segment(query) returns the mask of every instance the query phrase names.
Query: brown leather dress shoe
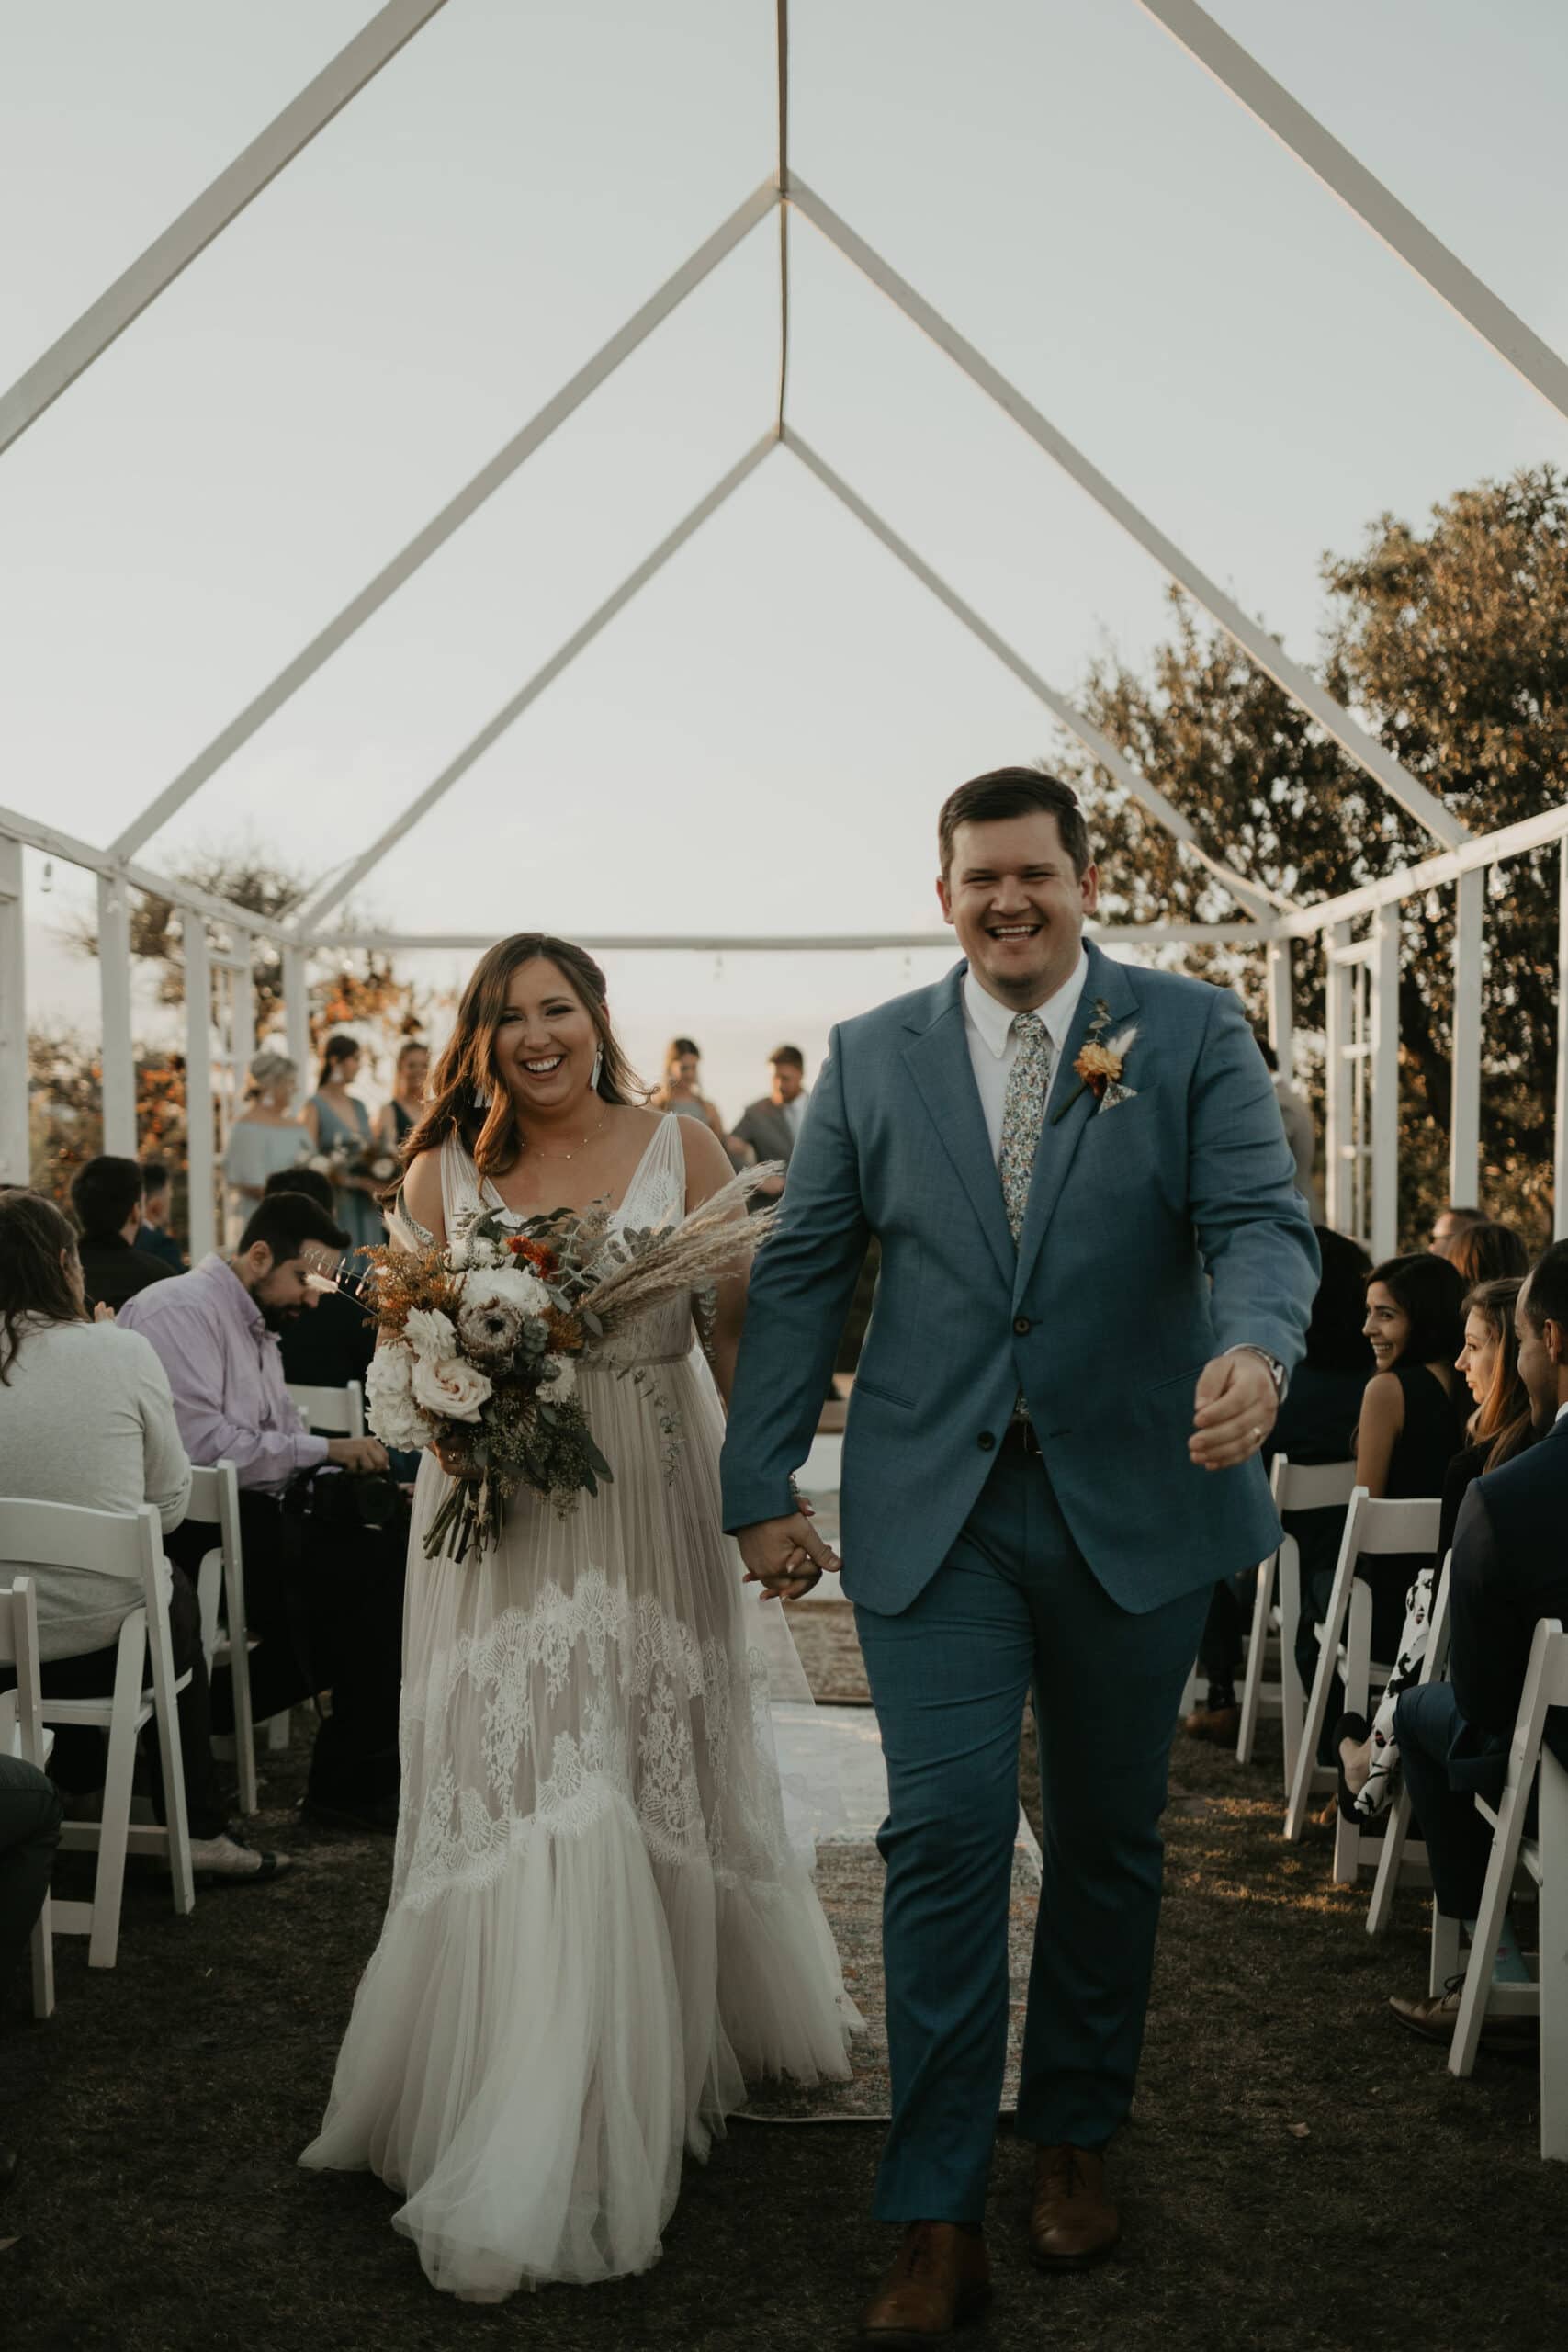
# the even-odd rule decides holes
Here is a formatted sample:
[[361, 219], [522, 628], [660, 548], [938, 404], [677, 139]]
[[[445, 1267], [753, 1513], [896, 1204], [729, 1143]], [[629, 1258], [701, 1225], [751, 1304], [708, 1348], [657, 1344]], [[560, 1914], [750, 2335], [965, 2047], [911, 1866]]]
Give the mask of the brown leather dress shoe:
[[950, 2222], [919, 2221], [909, 2226], [899, 2252], [861, 2321], [861, 2340], [886, 2352], [920, 2352], [920, 2347], [978, 2317], [991, 2298], [989, 2263], [980, 2231]]
[[1031, 2253], [1037, 2265], [1051, 2269], [1084, 2268], [1108, 2255], [1120, 2239], [1120, 2217], [1106, 2193], [1104, 2159], [1100, 2154], [1062, 2145], [1039, 2149], [1030, 2228]]
[[1239, 1703], [1215, 1708], [1199, 1707], [1183, 1718], [1183, 1729], [1186, 1735], [1210, 1743], [1233, 1747], [1238, 1738], [1241, 1718], [1241, 1709]]

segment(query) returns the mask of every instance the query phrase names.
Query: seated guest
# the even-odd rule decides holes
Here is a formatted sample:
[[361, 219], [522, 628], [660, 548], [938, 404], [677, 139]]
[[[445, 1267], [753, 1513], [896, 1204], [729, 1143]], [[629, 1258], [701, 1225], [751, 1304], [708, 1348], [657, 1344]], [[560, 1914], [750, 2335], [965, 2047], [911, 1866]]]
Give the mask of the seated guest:
[[[307, 1432], [287, 1394], [278, 1339], [296, 1318], [316, 1308], [310, 1252], [333, 1264], [348, 1237], [313, 1200], [295, 1191], [261, 1200], [231, 1253], [210, 1253], [189, 1273], [141, 1295], [125, 1309], [127, 1322], [149, 1340], [167, 1370], [182, 1438], [193, 1460], [209, 1464], [223, 1457], [235, 1464], [241, 1493], [248, 1632], [260, 1640], [250, 1667], [254, 1713], [259, 1721], [330, 1688], [333, 1707], [318, 1732], [310, 1767], [306, 1813], [329, 1825], [391, 1830], [396, 1825], [403, 1537], [398, 1527], [329, 1517], [310, 1475], [328, 1463], [353, 1473], [385, 1472], [388, 1455], [374, 1438], [323, 1438]], [[210, 1528], [189, 1524], [170, 1544], [175, 1558], [197, 1559], [214, 1538]], [[220, 1691], [220, 1726], [227, 1729], [232, 1696]]]
[[[1465, 1433], [1455, 1392], [1455, 1363], [1463, 1339], [1463, 1286], [1450, 1263], [1436, 1254], [1395, 1258], [1374, 1269], [1367, 1282], [1365, 1326], [1377, 1367], [1366, 1388], [1353, 1442], [1357, 1482], [1374, 1498], [1440, 1498], [1450, 1462], [1462, 1447]], [[1404, 1624], [1405, 1594], [1429, 1559], [1420, 1554], [1368, 1556], [1356, 1569], [1371, 1589], [1372, 1602], [1372, 1657], [1382, 1661], [1395, 1658]], [[1337, 1562], [1325, 1561], [1303, 1576], [1296, 1656], [1303, 1688], [1311, 1689], [1317, 1664], [1317, 1625], [1328, 1609]], [[1343, 1692], [1336, 1678], [1325, 1716], [1319, 1760], [1333, 1765], [1333, 1732], [1343, 1712]]]
[[1522, 1280], [1529, 1268], [1529, 1253], [1522, 1237], [1507, 1225], [1482, 1218], [1461, 1228], [1444, 1253], [1468, 1290], [1483, 1283], [1511, 1278]]
[[[191, 1474], [163, 1367], [145, 1340], [108, 1320], [97, 1324], [85, 1317], [82, 1272], [72, 1227], [54, 1204], [36, 1194], [14, 1191], [0, 1195], [0, 1494], [125, 1513], [153, 1503], [168, 1536], [186, 1516]], [[17, 1561], [0, 1563], [0, 1583], [21, 1572], [33, 1579], [37, 1592], [42, 1688], [51, 1698], [102, 1697], [113, 1690], [120, 1624], [144, 1599], [141, 1580]], [[195, 1586], [177, 1568], [170, 1574], [169, 1611], [175, 1671], [191, 1676], [178, 1701], [183, 1773], [193, 1866], [237, 1882], [272, 1878], [278, 1865], [229, 1831], [211, 1757], [209, 1697]], [[64, 1726], [56, 1729], [51, 1775], [69, 1792], [85, 1795], [103, 1785], [103, 1738], [96, 1731]], [[160, 1820], [164, 1817], [156, 1739], [146, 1749]]]
[[[352, 1381], [364, 1382], [376, 1349], [376, 1326], [367, 1313], [351, 1298], [335, 1290], [318, 1291], [314, 1308], [288, 1324], [278, 1334], [285, 1382], [308, 1386], [341, 1387]], [[302, 1193], [330, 1216], [333, 1209], [333, 1186], [321, 1171], [306, 1167], [278, 1171], [268, 1178], [264, 1197], [271, 1199], [281, 1193]], [[368, 1263], [354, 1252], [344, 1263], [350, 1272]]]
[[133, 1246], [152, 1255], [176, 1274], [186, 1271], [186, 1255], [168, 1230], [171, 1201], [171, 1175], [167, 1164], [156, 1159], [141, 1161], [143, 1191], [141, 1219]]
[[1454, 1243], [1468, 1227], [1485, 1222], [1484, 1212], [1477, 1206], [1461, 1206], [1447, 1204], [1438, 1210], [1434, 1219], [1430, 1245], [1431, 1253], [1447, 1258]]
[[[1516, 1313], [1520, 1374], [1530, 1396], [1539, 1442], [1527, 1452], [1474, 1482], [1459, 1511], [1451, 1564], [1450, 1679], [1407, 1690], [1398, 1702], [1394, 1727], [1440, 1913], [1473, 1928], [1490, 1854], [1491, 1826], [1473, 1806], [1476, 1792], [1495, 1802], [1501, 1791], [1536, 1624], [1540, 1618], [1568, 1618], [1568, 1244], [1559, 1240], [1538, 1261], [1519, 1295]], [[1450, 2041], [1461, 1997], [1458, 1987], [1434, 1998], [1393, 1998], [1394, 2013], [1414, 2030], [1437, 2041]], [[1509, 1919], [1498, 1947], [1495, 1975], [1502, 1982], [1525, 1982], [1528, 1973]], [[1556, 1711], [1548, 1719], [1546, 1736], [1555, 1754], [1568, 1763], [1568, 1721]], [[1483, 2037], [1503, 2040], [1533, 2020], [1495, 2020]]]
[[1436, 1582], [1451, 1546], [1459, 1509], [1475, 1478], [1514, 1458], [1533, 1442], [1533, 1407], [1518, 1370], [1518, 1348], [1515, 1318], [1521, 1281], [1510, 1279], [1480, 1284], [1465, 1299], [1465, 1334], [1456, 1368], [1464, 1375], [1476, 1407], [1467, 1425], [1468, 1443], [1450, 1464], [1444, 1484], [1439, 1532], [1432, 1564], [1421, 1571], [1406, 1598], [1406, 1616], [1396, 1664], [1370, 1731], [1361, 1716], [1342, 1715], [1333, 1735], [1341, 1777], [1340, 1805], [1348, 1818], [1371, 1819], [1386, 1809], [1399, 1765], [1393, 1724], [1399, 1695], [1418, 1679], [1427, 1647]]
[[[1307, 1337], [1305, 1359], [1292, 1374], [1264, 1453], [1268, 1459], [1281, 1454], [1293, 1464], [1318, 1464], [1347, 1462], [1373, 1359], [1365, 1333], [1365, 1287], [1371, 1262], [1359, 1244], [1321, 1226], [1315, 1227], [1322, 1271]], [[1199, 1656], [1208, 1686], [1205, 1702], [1184, 1720], [1190, 1735], [1228, 1746], [1235, 1741], [1241, 1718], [1235, 1685], [1255, 1589], [1254, 1571], [1215, 1586]], [[1345, 1518], [1343, 1507], [1288, 1513], [1285, 1529], [1298, 1546], [1303, 1588], [1325, 1566], [1331, 1582]]]
[[116, 1311], [140, 1291], [168, 1277], [170, 1270], [156, 1257], [134, 1248], [141, 1216], [143, 1178], [138, 1161], [107, 1154], [87, 1161], [78, 1171], [72, 1184], [72, 1203], [81, 1231], [79, 1252], [89, 1307], [104, 1305]]

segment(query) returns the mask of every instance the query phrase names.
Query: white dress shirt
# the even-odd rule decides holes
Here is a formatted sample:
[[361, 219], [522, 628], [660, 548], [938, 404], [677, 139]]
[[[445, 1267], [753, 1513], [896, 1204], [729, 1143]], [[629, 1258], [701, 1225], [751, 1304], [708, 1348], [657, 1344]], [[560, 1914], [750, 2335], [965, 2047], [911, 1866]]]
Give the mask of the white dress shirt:
[[791, 1134], [792, 1141], [798, 1141], [809, 1098], [804, 1090], [782, 1107], [783, 1117]]
[[[986, 991], [971, 967], [962, 982], [962, 997], [970, 1057], [994, 1159], [999, 1159], [1005, 1100], [1009, 1078], [1017, 1057], [1016, 1012]], [[1081, 948], [1077, 964], [1066, 981], [1049, 1000], [1033, 1010], [1043, 1023], [1054, 1048], [1054, 1066], [1047, 1098], [1047, 1108], [1060, 1077], [1065, 1049], [1089, 970], [1088, 956]]]

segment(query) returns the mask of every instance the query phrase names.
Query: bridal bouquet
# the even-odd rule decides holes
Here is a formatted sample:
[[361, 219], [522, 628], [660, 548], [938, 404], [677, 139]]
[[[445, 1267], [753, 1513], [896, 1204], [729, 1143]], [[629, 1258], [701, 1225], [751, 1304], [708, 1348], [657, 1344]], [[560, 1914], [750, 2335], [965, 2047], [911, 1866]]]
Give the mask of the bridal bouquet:
[[770, 1216], [744, 1215], [745, 1203], [765, 1169], [747, 1170], [674, 1227], [639, 1230], [615, 1229], [604, 1205], [535, 1217], [519, 1227], [493, 1212], [478, 1218], [445, 1249], [369, 1250], [376, 1270], [365, 1288], [380, 1336], [367, 1382], [370, 1429], [387, 1446], [402, 1451], [439, 1445], [453, 1481], [424, 1537], [425, 1556], [481, 1555], [499, 1541], [506, 1504], [524, 1487], [547, 1499], [564, 1517], [614, 1473], [596, 1442], [578, 1385], [578, 1369], [637, 1318], [684, 1293], [701, 1293], [745, 1266], [770, 1227]]

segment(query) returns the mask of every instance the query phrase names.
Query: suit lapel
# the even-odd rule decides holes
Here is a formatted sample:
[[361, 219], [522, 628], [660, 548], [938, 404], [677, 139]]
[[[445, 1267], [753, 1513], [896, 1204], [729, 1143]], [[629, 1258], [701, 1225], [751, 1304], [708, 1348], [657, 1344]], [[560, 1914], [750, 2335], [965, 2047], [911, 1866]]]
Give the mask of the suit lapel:
[[935, 991], [942, 1002], [934, 1019], [912, 1038], [905, 1050], [905, 1062], [925, 1102], [941, 1142], [964, 1186], [1005, 1282], [1012, 1283], [1016, 1256], [972, 1067], [960, 993], [963, 967]]
[[1073, 1066], [1086, 1040], [1099, 1003], [1108, 1008], [1110, 1034], [1133, 1016], [1139, 1001], [1127, 968], [1091, 945], [1087, 948], [1089, 967], [1053, 1091], [1036, 1156], [1023, 1228], [1017, 1254], [1015, 1299], [1023, 1296], [1085, 1131], [1098, 1110], [1094, 1096], [1081, 1087]]

